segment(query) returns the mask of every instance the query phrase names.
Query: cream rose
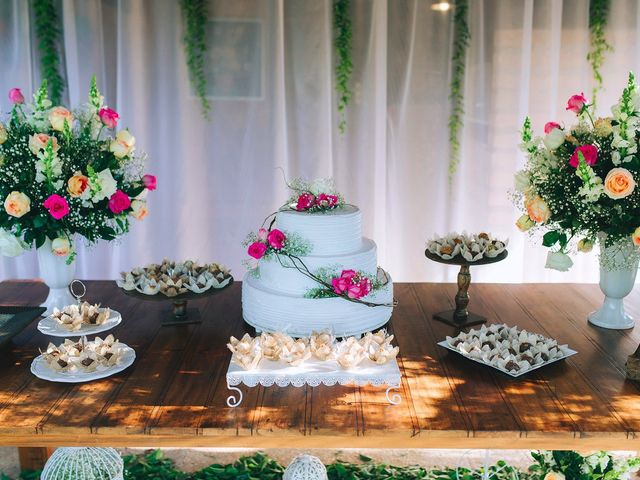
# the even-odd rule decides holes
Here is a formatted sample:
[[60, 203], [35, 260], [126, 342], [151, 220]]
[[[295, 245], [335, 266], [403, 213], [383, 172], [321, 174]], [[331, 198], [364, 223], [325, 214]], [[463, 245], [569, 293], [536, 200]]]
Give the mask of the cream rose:
[[613, 131], [611, 122], [611, 118], [599, 118], [595, 121], [594, 128], [594, 132], [596, 136], [601, 137], [606, 137], [610, 135]]
[[543, 138], [543, 142], [547, 149], [554, 150], [560, 147], [565, 141], [565, 134], [563, 130], [559, 128], [554, 128]]
[[535, 223], [527, 214], [523, 214], [516, 222], [516, 226], [520, 231], [525, 232], [532, 228], [534, 225], [535, 227]]
[[80, 197], [84, 193], [88, 186], [89, 180], [86, 176], [81, 174], [81, 172], [76, 172], [67, 182], [67, 190], [70, 195], [75, 198]]
[[0, 125], [0, 145], [1, 145], [6, 142], [6, 141], [8, 137], [8, 133], [5, 127], [1, 122]]
[[117, 183], [109, 169], [105, 169], [97, 174], [95, 180], [90, 180], [90, 186], [92, 194], [92, 199], [94, 203], [96, 203], [104, 199], [108, 199], [117, 191], [118, 187]]
[[532, 220], [537, 223], [544, 223], [549, 220], [551, 216], [551, 212], [547, 204], [540, 196], [536, 195], [536, 196], [529, 199], [525, 203], [525, 207], [530, 218]]
[[148, 212], [147, 205], [146, 207], [146, 202], [138, 200], [133, 200], [131, 204], [132, 211], [129, 213], [132, 217], [138, 220], [142, 220], [147, 216]]
[[632, 234], [632, 239], [633, 243], [637, 246], [640, 246], [640, 227], [637, 227], [633, 233]]
[[69, 239], [62, 237], [60, 237], [53, 240], [51, 244], [51, 248], [52, 252], [55, 256], [64, 257], [68, 256], [71, 252], [71, 245]]
[[566, 272], [573, 266], [573, 262], [570, 257], [566, 254], [562, 252], [557, 252], [549, 251], [547, 257], [545, 268], [552, 269], [562, 272]]
[[29, 136], [29, 149], [34, 155], [38, 155], [39, 152], [45, 149], [50, 140], [51, 140], [54, 152], [57, 152], [59, 149], [59, 145], [57, 141], [56, 137], [48, 135], [44, 133], [40, 133]]
[[566, 479], [565, 475], [559, 472], [550, 471], [545, 475], [544, 480], [564, 480]]
[[49, 116], [49, 120], [51, 125], [54, 130], [62, 132], [64, 129], [65, 123], [68, 124], [70, 130], [74, 119], [72, 113], [64, 107], [59, 106], [51, 109]]
[[135, 139], [128, 130], [122, 130], [117, 133], [116, 138], [111, 141], [110, 146], [110, 151], [118, 158], [122, 158], [130, 154], [134, 151]]
[[604, 191], [611, 199], [620, 199], [629, 196], [634, 190], [636, 183], [631, 172], [624, 168], [613, 168], [607, 175], [604, 182]]
[[8, 214], [17, 218], [21, 217], [30, 211], [30, 201], [29, 197], [25, 194], [17, 191], [12, 191], [6, 198], [4, 204], [5, 210]]
[[578, 241], [577, 247], [578, 251], [585, 253], [588, 253], [592, 251], [594, 246], [594, 241], [588, 238], [584, 238]]

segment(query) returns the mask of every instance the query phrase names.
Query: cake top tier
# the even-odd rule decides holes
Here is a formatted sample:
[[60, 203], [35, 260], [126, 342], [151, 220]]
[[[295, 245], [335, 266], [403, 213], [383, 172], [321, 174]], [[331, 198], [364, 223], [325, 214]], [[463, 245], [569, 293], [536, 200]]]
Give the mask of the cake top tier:
[[286, 210], [279, 211], [276, 216], [275, 227], [285, 232], [295, 233], [312, 244], [310, 255], [321, 256], [341, 255], [356, 252], [362, 247], [361, 211], [356, 207], [349, 204], [339, 208], [315, 213]]

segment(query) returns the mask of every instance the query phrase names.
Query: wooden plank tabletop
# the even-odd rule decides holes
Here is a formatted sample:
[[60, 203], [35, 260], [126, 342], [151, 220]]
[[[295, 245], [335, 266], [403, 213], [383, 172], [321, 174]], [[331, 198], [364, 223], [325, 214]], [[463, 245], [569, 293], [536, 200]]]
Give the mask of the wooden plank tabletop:
[[[470, 310], [489, 318], [491, 323], [506, 323], [551, 336], [577, 350], [579, 355], [516, 379], [474, 363], [435, 345], [456, 330], [432, 319], [433, 313], [453, 307], [454, 284], [396, 284], [398, 302], [390, 326], [400, 348], [399, 364], [403, 375], [400, 406], [388, 404], [383, 389], [372, 387], [242, 387], [245, 397], [239, 408], [228, 408], [225, 374], [230, 357], [225, 345], [230, 336], [254, 331], [241, 320], [240, 281], [218, 295], [192, 303], [200, 308], [204, 321], [196, 325], [162, 327], [159, 320], [169, 306], [159, 302], [142, 302], [123, 295], [111, 281], [87, 281], [89, 301], [100, 302], [121, 312], [124, 320], [112, 333], [136, 350], [137, 360], [132, 367], [114, 377], [85, 384], [54, 384], [34, 378], [29, 369], [32, 360], [52, 339], [39, 333], [33, 321], [0, 356], [0, 445], [35, 446], [90, 445], [117, 446], [230, 446], [265, 447], [522, 448], [587, 448], [640, 450], [640, 384], [625, 380], [625, 360], [640, 344], [640, 328], [623, 332], [600, 329], [587, 324], [585, 316], [603, 300], [597, 285], [550, 284], [503, 285], [499, 284], [473, 284]], [[0, 282], [0, 303], [6, 305], [36, 305], [46, 297], [46, 287], [38, 282]], [[640, 318], [640, 292], [633, 292], [627, 300], [628, 312]]]

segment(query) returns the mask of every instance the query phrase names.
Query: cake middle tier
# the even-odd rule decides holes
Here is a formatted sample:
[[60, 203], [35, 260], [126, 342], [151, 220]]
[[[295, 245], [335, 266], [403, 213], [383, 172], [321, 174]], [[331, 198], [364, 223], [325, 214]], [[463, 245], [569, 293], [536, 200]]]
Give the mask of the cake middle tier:
[[[354, 252], [340, 255], [324, 256], [312, 255], [299, 258], [313, 275], [320, 269], [328, 269], [333, 273], [340, 274], [343, 269], [350, 269], [364, 273], [375, 279], [377, 271], [377, 251], [375, 242], [369, 239], [363, 238], [359, 249]], [[273, 255], [271, 258], [262, 260], [259, 267], [259, 275], [262, 284], [273, 290], [288, 294], [304, 296], [310, 290], [319, 286], [317, 282], [296, 269], [289, 258], [282, 256], [278, 259]]]
[[350, 205], [323, 212], [312, 213], [289, 210], [283, 210], [276, 213], [275, 227], [288, 234], [296, 234], [311, 244], [310, 255], [339, 255], [357, 251], [361, 248], [362, 236], [361, 213], [357, 207]]

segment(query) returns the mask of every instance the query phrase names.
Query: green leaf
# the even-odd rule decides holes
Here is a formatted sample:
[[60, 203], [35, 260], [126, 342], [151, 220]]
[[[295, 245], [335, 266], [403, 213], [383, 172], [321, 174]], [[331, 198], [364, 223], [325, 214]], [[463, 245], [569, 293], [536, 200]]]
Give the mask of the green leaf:
[[543, 246], [547, 247], [551, 247], [557, 243], [560, 239], [560, 232], [556, 231], [550, 231], [546, 233], [545, 233], [543, 237]]

